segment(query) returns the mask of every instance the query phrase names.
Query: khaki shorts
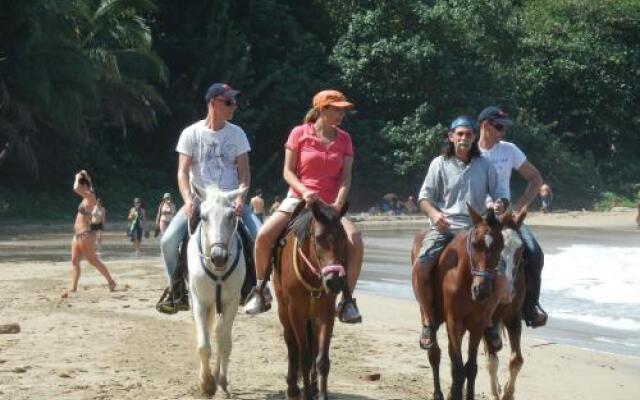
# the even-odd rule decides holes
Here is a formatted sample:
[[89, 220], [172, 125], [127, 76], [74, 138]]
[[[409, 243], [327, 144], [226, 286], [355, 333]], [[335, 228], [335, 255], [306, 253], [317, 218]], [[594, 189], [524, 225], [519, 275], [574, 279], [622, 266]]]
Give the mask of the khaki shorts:
[[421, 248], [418, 256], [421, 264], [425, 263], [429, 260], [437, 259], [442, 251], [446, 246], [454, 237], [456, 232], [450, 232], [442, 233], [435, 229], [431, 229], [423, 239]]
[[294, 197], [286, 197], [281, 203], [277, 210], [283, 212], [290, 214], [291, 214], [298, 205], [302, 200], [302, 199]]

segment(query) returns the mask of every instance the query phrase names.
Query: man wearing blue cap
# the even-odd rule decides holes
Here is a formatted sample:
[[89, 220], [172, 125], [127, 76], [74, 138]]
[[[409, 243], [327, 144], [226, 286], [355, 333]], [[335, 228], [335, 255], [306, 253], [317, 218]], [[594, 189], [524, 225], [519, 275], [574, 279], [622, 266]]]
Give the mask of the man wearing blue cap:
[[[515, 144], [502, 140], [507, 127], [513, 124], [504, 111], [494, 106], [488, 106], [478, 116], [480, 135], [478, 144], [483, 157], [492, 162], [498, 172], [499, 182], [506, 194], [506, 198], [510, 201], [510, 179], [512, 171], [516, 170], [527, 182], [527, 186], [522, 196], [512, 204], [512, 209], [517, 212], [522, 208], [529, 205], [536, 197], [543, 182], [542, 176], [535, 166], [527, 160], [526, 156]], [[523, 311], [523, 318], [528, 326], [537, 327], [545, 325], [547, 320], [547, 314], [539, 304], [539, 298], [541, 282], [541, 273], [544, 262], [544, 256], [540, 246], [526, 226], [522, 225], [519, 232], [524, 243], [525, 271], [528, 284]], [[508, 202], [499, 202], [495, 207], [498, 212], [503, 211]]]
[[[168, 298], [159, 302], [156, 308], [162, 312], [169, 313], [189, 309], [187, 298], [174, 293], [177, 282], [173, 282], [178, 260], [180, 243], [187, 231], [187, 218], [191, 218], [195, 215], [199, 200], [192, 194], [192, 186], [203, 189], [212, 184], [226, 191], [249, 187], [251, 178], [248, 153], [251, 149], [245, 132], [238, 126], [229, 122], [232, 118], [237, 107], [236, 97], [240, 92], [223, 83], [214, 83], [207, 90], [205, 96], [207, 107], [207, 114], [205, 119], [196, 122], [184, 129], [181, 134], [176, 149], [179, 155], [178, 170], [178, 184], [184, 205], [176, 214], [161, 239], [161, 250], [170, 287], [174, 289]], [[235, 199], [235, 213], [239, 216], [252, 237], [256, 236], [258, 222], [244, 203], [246, 191]]]
[[[494, 166], [480, 155], [475, 128], [475, 120], [467, 116], [460, 116], [451, 123], [447, 146], [440, 155], [431, 162], [425, 179], [420, 191], [418, 201], [419, 208], [427, 215], [431, 223], [431, 228], [425, 237], [413, 268], [412, 279], [414, 293], [421, 307], [423, 327], [420, 342], [420, 347], [427, 350], [431, 348], [436, 341], [433, 305], [433, 288], [430, 281], [431, 272], [440, 254], [444, 248], [460, 230], [469, 229], [472, 225], [467, 204], [471, 205], [475, 210], [482, 214], [487, 210], [486, 203], [487, 196], [498, 199], [506, 196], [498, 182], [498, 177]], [[486, 332], [494, 347], [501, 347], [500, 336], [491, 328]]]

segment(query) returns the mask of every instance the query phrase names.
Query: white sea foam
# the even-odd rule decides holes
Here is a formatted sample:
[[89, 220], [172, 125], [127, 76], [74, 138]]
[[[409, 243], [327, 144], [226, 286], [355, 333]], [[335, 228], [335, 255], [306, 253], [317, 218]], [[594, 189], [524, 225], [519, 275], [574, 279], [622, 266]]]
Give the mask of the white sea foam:
[[636, 248], [621, 248], [577, 244], [565, 248], [561, 248], [559, 254], [545, 255], [545, 267], [543, 273], [543, 290], [560, 292], [563, 297], [588, 300], [597, 303], [640, 304], [640, 268], [638, 264], [640, 260], [640, 246]]
[[629, 318], [620, 318], [608, 317], [576, 313], [574, 312], [552, 311], [550, 317], [556, 319], [560, 319], [565, 320], [576, 321], [592, 325], [604, 327], [615, 330], [635, 332], [640, 331], [640, 322]]

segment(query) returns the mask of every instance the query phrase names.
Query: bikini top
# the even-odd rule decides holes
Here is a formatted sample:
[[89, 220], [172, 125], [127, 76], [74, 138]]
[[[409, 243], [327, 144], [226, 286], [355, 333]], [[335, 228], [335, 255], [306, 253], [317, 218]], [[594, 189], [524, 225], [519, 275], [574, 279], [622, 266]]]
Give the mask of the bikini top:
[[91, 214], [91, 212], [87, 210], [86, 209], [83, 205], [83, 203], [81, 202], [78, 207], [78, 213], [85, 216], [90, 216]]

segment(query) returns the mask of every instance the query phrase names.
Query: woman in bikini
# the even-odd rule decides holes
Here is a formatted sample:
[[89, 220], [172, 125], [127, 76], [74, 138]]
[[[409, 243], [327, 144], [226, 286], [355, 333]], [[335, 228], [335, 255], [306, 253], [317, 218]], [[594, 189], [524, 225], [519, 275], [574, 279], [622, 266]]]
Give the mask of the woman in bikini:
[[83, 198], [79, 205], [74, 225], [74, 234], [71, 245], [71, 260], [72, 264], [71, 287], [63, 293], [63, 297], [68, 297], [70, 292], [76, 292], [80, 275], [80, 261], [83, 256], [102, 274], [107, 281], [109, 289], [112, 293], [115, 289], [116, 285], [105, 265], [98, 259], [95, 249], [95, 233], [90, 229], [91, 212], [96, 204], [96, 199], [91, 182], [90, 178], [86, 171], [82, 170], [75, 175], [74, 192]]
[[164, 233], [176, 212], [176, 208], [172, 200], [170, 193], [165, 193], [158, 207], [156, 218], [156, 227], [160, 235]]

